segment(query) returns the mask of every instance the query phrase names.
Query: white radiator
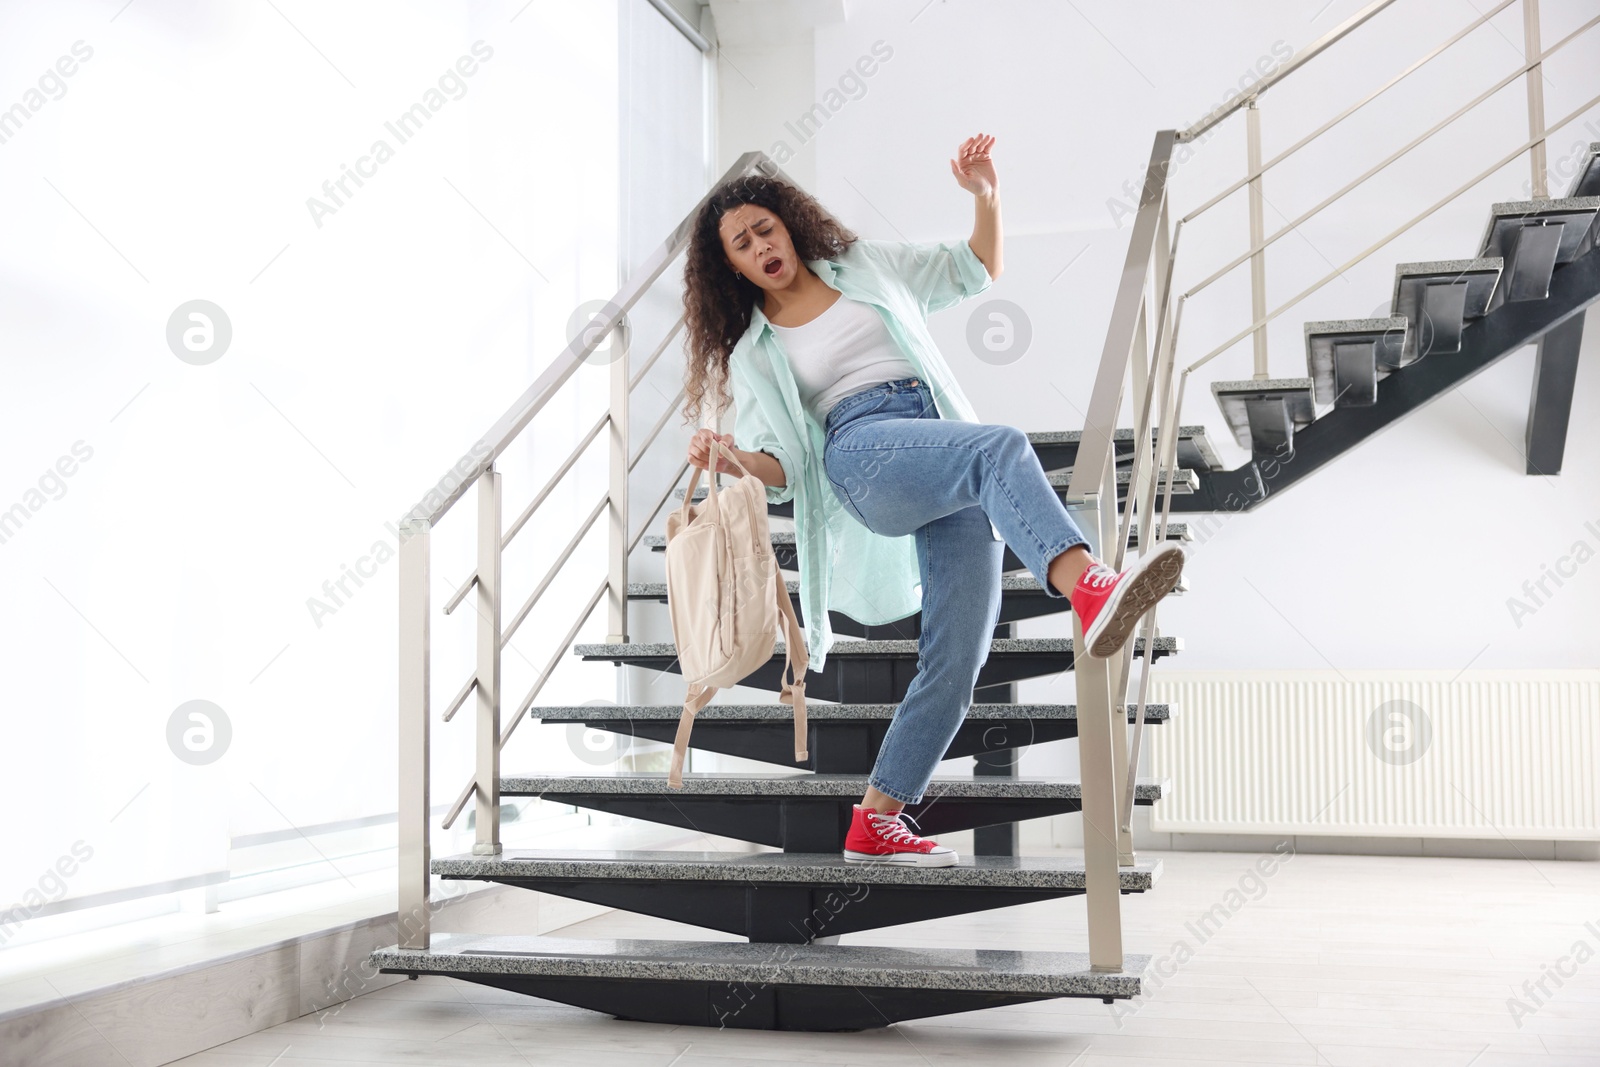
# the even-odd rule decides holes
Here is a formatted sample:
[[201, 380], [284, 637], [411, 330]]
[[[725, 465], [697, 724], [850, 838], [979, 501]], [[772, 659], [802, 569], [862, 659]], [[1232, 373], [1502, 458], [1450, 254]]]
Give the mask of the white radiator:
[[1600, 671], [1405, 671], [1314, 671], [1236, 672], [1167, 670], [1158, 665], [1152, 675], [1150, 701], [1176, 704], [1172, 722], [1149, 730], [1150, 773], [1172, 778], [1172, 793], [1152, 808], [1151, 828], [1156, 831], [1563, 840], [1600, 840]]

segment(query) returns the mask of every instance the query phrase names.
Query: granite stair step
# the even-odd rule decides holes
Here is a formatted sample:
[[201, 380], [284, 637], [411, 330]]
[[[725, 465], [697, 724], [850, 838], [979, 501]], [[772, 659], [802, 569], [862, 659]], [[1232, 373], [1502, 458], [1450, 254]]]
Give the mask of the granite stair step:
[[[822, 669], [807, 671], [807, 696], [821, 700], [865, 703], [900, 702], [918, 669], [919, 641], [910, 639], [844, 639], [833, 642]], [[1074, 638], [995, 638], [990, 641], [988, 657], [980, 671], [975, 689], [1053, 675], [1072, 669], [1075, 659]], [[586, 660], [601, 660], [681, 674], [675, 642], [628, 643], [575, 643], [572, 652]], [[777, 640], [771, 657], [740, 684], [779, 693], [786, 668], [786, 642]], [[1135, 658], [1148, 655], [1154, 661], [1182, 650], [1181, 637], [1157, 636], [1147, 650], [1143, 636], [1132, 637]]]
[[[1173, 495], [1191, 494], [1196, 491], [1199, 484], [1198, 474], [1193, 468], [1179, 467], [1173, 473], [1171, 480]], [[1045, 473], [1048, 481], [1060, 497], [1066, 495], [1072, 474], [1072, 467], [1059, 469], [1047, 469]], [[1125, 496], [1131, 479], [1131, 469], [1126, 467], [1116, 470], [1119, 497]], [[769, 504], [769, 515], [784, 515], [792, 517], [792, 500], [782, 504]], [[693, 501], [698, 502], [704, 500], [709, 490], [702, 483], [695, 490]], [[681, 502], [684, 498], [685, 487], [679, 486], [673, 490], [673, 498]]]
[[1272, 457], [1286, 459], [1292, 455], [1294, 432], [1315, 420], [1313, 378], [1270, 378], [1211, 382], [1210, 389], [1238, 446], [1251, 451], [1253, 459]]
[[[1026, 433], [1046, 471], [1072, 467], [1082, 438], [1083, 430], [1064, 431], [1035, 431]], [[1205, 471], [1221, 469], [1222, 463], [1207, 435], [1205, 425], [1179, 425], [1176, 460], [1179, 467]], [[1126, 427], [1113, 431], [1113, 446], [1118, 464], [1131, 463], [1133, 452], [1134, 428]], [[1152, 445], [1156, 441], [1158, 429], [1151, 428]]]
[[524, 935], [442, 934], [424, 951], [389, 946], [373, 951], [367, 960], [382, 973], [442, 975], [611, 1014], [625, 1020], [770, 1030], [854, 1031], [917, 1018], [1066, 997], [1096, 997], [1107, 1001], [1140, 996], [1151, 956], [1126, 954], [1120, 972], [1093, 971], [1087, 954], [1003, 949], [910, 949], [862, 945], [779, 945], [751, 942], [585, 939]]
[[1546, 299], [1554, 271], [1594, 247], [1595, 222], [1600, 206], [1600, 196], [1557, 198], [1494, 203], [1480, 247], [1480, 257], [1500, 257], [1504, 263], [1501, 281], [1494, 287], [1485, 313], [1495, 312], [1503, 303]]
[[[669, 787], [665, 772], [601, 775], [502, 776], [501, 796], [526, 796], [775, 847], [788, 852], [838, 852], [852, 819], [852, 807], [866, 791], [868, 775], [699, 773], [689, 769], [679, 789]], [[1078, 779], [1061, 777], [934, 776], [921, 802], [905, 806], [920, 832], [928, 836], [1081, 811], [1082, 790]], [[1136, 783], [1135, 804], [1154, 805], [1171, 789], [1168, 778], [1141, 778]]]
[[[870, 772], [898, 704], [824, 703], [807, 701], [808, 761], [796, 764], [793, 759], [792, 709], [786, 704], [709, 704], [696, 714], [690, 748], [824, 773], [863, 774]], [[951, 759], [991, 752], [1015, 751], [1052, 741], [1078, 737], [1077, 705], [1070, 704], [1032, 704], [973, 702], [943, 758]], [[682, 709], [682, 705], [591, 705], [537, 707], [531, 710], [543, 723], [579, 726], [671, 744]], [[1171, 719], [1167, 704], [1146, 704], [1145, 722], [1160, 726]], [[1127, 705], [1127, 722], [1135, 722], [1137, 705]]]
[[[772, 547], [780, 569], [797, 570], [797, 535], [793, 529], [769, 531]], [[1187, 542], [1193, 539], [1186, 521], [1170, 521], [1165, 528], [1165, 540]], [[1002, 571], [1015, 571], [1025, 569], [1026, 565], [1008, 544], [1003, 554]], [[665, 534], [646, 534], [642, 543], [655, 552], [664, 552], [666, 545]], [[1137, 548], [1139, 541], [1138, 523], [1130, 526], [1129, 539], [1129, 549]]]
[[[1198, 474], [1194, 469], [1179, 467], [1172, 474], [1171, 480], [1173, 496], [1194, 493], [1199, 485]], [[1072, 467], [1046, 471], [1047, 480], [1062, 495], [1066, 494], [1073, 472]], [[1131, 469], [1123, 468], [1116, 471], [1119, 496], [1125, 494], [1131, 481], [1132, 473]], [[1164, 481], [1158, 487], [1158, 492], [1165, 489]]]
[[[1064, 430], [1028, 431], [1026, 435], [1046, 472], [1073, 466], [1084, 433], [1080, 430]], [[1179, 467], [1203, 471], [1222, 469], [1223, 464], [1208, 436], [1207, 428], [1202, 424], [1179, 425], [1175, 460]], [[1113, 431], [1113, 446], [1118, 464], [1130, 463], [1133, 455], [1134, 428], [1124, 427]], [[1153, 427], [1150, 432], [1152, 444], [1157, 440], [1158, 429]]]
[[[1042, 585], [1031, 573], [1001, 576], [1002, 597], [997, 626], [1003, 626], [1019, 620], [1061, 613], [1071, 610], [1064, 599], [1047, 595]], [[920, 612], [889, 624], [866, 626], [838, 612], [829, 612], [834, 635], [880, 639], [915, 639], [920, 633]], [[629, 600], [654, 600], [664, 604], [667, 599], [666, 582], [634, 582], [628, 584]], [[785, 585], [790, 594], [797, 616], [804, 623], [798, 578], [785, 578]], [[1169, 596], [1185, 594], [1190, 586], [1186, 572]]]
[[1407, 332], [1396, 369], [1409, 365], [1430, 354], [1448, 354], [1460, 351], [1462, 333], [1471, 319], [1481, 318], [1487, 313], [1492, 296], [1500, 281], [1504, 262], [1500, 256], [1469, 259], [1404, 263], [1396, 265], [1390, 315], [1406, 318], [1412, 326]]
[[1378, 383], [1390, 373], [1392, 365], [1399, 361], [1408, 325], [1403, 317], [1305, 322], [1304, 331], [1308, 373], [1314, 384], [1314, 400], [1318, 404], [1340, 407], [1364, 407], [1376, 404]]
[[[845, 863], [839, 853], [568, 850], [509, 850], [498, 856], [461, 855], [432, 860], [431, 872], [447, 879], [492, 881], [717, 930], [761, 942], [805, 944], [821, 938], [1050, 899], [1084, 895], [1087, 876], [1081, 859], [1071, 856], [963, 857], [953, 866], [934, 868]], [[1139, 860], [1134, 866], [1119, 868], [1121, 892], [1128, 894], [1149, 891], [1161, 873], [1161, 860]]]

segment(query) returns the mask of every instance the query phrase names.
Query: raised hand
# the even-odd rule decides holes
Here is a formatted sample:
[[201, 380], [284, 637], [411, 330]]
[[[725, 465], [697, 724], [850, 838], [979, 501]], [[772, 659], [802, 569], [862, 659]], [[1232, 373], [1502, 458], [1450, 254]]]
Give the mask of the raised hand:
[[955, 178], [963, 188], [977, 196], [987, 196], [997, 191], [997, 175], [989, 152], [995, 140], [994, 136], [981, 133], [962, 142], [957, 158], [950, 161]]

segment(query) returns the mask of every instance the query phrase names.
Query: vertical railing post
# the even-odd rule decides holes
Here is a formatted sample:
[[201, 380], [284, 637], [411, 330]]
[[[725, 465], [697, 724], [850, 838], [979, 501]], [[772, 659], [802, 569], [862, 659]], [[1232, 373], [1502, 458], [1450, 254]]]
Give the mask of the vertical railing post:
[[[1150, 328], [1151, 314], [1154, 307], [1154, 294], [1148, 290], [1141, 304], [1139, 320], [1131, 361], [1132, 387], [1132, 400], [1136, 412], [1148, 383], [1149, 365], [1146, 356], [1150, 350], [1149, 339], [1153, 337], [1155, 331]], [[1123, 513], [1130, 510], [1135, 486], [1130, 479], [1128, 505], [1120, 509]], [[1139, 446], [1136, 439], [1133, 446]]]
[[608, 643], [625, 643], [629, 640], [627, 587], [628, 582], [629, 514], [628, 480], [630, 457], [629, 425], [630, 375], [630, 332], [626, 318], [620, 318], [613, 331], [609, 405], [610, 417], [608, 592]]
[[[1092, 493], [1103, 492], [1108, 469], [1114, 470], [1114, 434], [1129, 370], [1130, 355], [1143, 319], [1149, 267], [1175, 136], [1171, 129], [1156, 133], [1130, 241], [1088, 407], [1088, 412], [1068, 487], [1067, 501], [1083, 501]], [[1113, 524], [1116, 512], [1113, 477], [1110, 497], [1103, 497]], [[1096, 545], [1103, 558], [1110, 549], [1110, 536]]]
[[428, 949], [430, 945], [430, 785], [429, 771], [430, 689], [429, 583], [430, 523], [425, 519], [406, 519], [401, 526], [399, 553], [399, 613], [398, 850], [398, 946], [403, 949]]
[[[1131, 357], [1134, 374], [1134, 453], [1128, 490], [1122, 510], [1122, 528], [1130, 531], [1135, 517], [1139, 526], [1138, 552], [1141, 556], [1158, 546], [1153, 506], [1162, 472], [1160, 458], [1153, 441], [1153, 423], [1161, 418], [1171, 376], [1173, 319], [1170, 304], [1171, 261], [1173, 245], [1167, 199], [1163, 189], [1147, 282], [1149, 290]], [[1112, 659], [1108, 676], [1112, 718], [1113, 786], [1119, 799], [1137, 786], [1130, 778], [1136, 772], [1130, 759], [1129, 730], [1125, 709], [1138, 637], [1133, 639]], [[1132, 839], [1131, 812], [1120, 806], [1116, 825], [1119, 866], [1132, 867], [1137, 858]], [[1119, 537], [1116, 567], [1124, 563], [1126, 541]]]
[[[1126, 566], [1128, 547], [1127, 533], [1136, 514], [1142, 527], [1148, 527], [1148, 520], [1136, 505], [1145, 495], [1144, 486], [1152, 480], [1149, 464], [1140, 460], [1149, 423], [1144, 408], [1145, 392], [1154, 384], [1149, 360], [1155, 331], [1150, 328], [1151, 314], [1157, 312], [1155, 289], [1151, 288], [1142, 303], [1131, 356], [1133, 409], [1136, 413], [1129, 484], [1125, 495], [1114, 484], [1108, 487], [1109, 498], [1118, 501], [1116, 532], [1111, 551], [1103, 557], [1116, 570]], [[1128, 676], [1127, 662], [1134, 653], [1134, 641], [1130, 640], [1117, 655], [1107, 661], [1106, 681], [1110, 730], [1110, 777], [1113, 796], [1121, 796], [1125, 783], [1128, 741], [1123, 697]], [[1118, 866], [1131, 866], [1135, 863], [1130, 833], [1117, 824], [1115, 835]], [[1148, 530], [1141, 530], [1140, 555], [1146, 550]], [[1159, 264], [1163, 241], [1157, 232], [1157, 260]]]
[[1525, 62], [1532, 64], [1526, 73], [1526, 90], [1529, 120], [1529, 138], [1534, 141], [1530, 153], [1530, 160], [1533, 198], [1543, 199], [1548, 197], [1546, 162], [1545, 124], [1541, 58], [1542, 54], [1538, 0], [1523, 0], [1522, 7], [1524, 20]]
[[[1129, 744], [1125, 696], [1131, 674], [1131, 663], [1137, 639], [1136, 633], [1117, 655], [1108, 660], [1107, 684], [1111, 730], [1111, 777], [1113, 796], [1118, 799], [1123, 795], [1127, 785]], [[1118, 813], [1115, 822], [1118, 867], [1132, 867], [1136, 861], [1130, 829]]]
[[[1139, 521], [1139, 555], [1159, 548], [1165, 535], [1165, 524], [1157, 520], [1156, 501], [1165, 478], [1169, 484], [1175, 472], [1166, 454], [1167, 439], [1176, 437], [1171, 404], [1176, 321], [1171, 303], [1172, 258], [1176, 251], [1167, 205], [1163, 203], [1157, 230], [1152, 270], [1155, 293], [1151, 312], [1156, 324], [1149, 360], [1148, 391], [1138, 394], [1136, 432], [1141, 448], [1135, 462], [1139, 475], [1130, 486], [1128, 509]], [[1156, 605], [1112, 664], [1111, 693], [1116, 714], [1114, 719], [1119, 863], [1131, 867], [1137, 859], [1131, 835], [1137, 783], [1138, 746], [1130, 745], [1126, 711], [1137, 641], [1144, 638], [1146, 646], [1140, 691], [1142, 701], [1154, 656]], [[1160, 426], [1160, 438], [1153, 439], [1152, 424]], [[1133, 729], [1142, 732], [1142, 718]]]
[[502, 550], [502, 475], [492, 464], [479, 479], [477, 527], [477, 562], [476, 595], [477, 606], [475, 780], [476, 803], [474, 855], [499, 855], [503, 851], [500, 839], [500, 773]]
[[[1158, 254], [1158, 232], [1176, 132], [1164, 129], [1156, 134], [1100, 364], [1097, 370], [1084, 429], [1064, 503], [1102, 560], [1119, 569], [1124, 544], [1118, 522], [1118, 493], [1113, 438], [1132, 359], [1148, 359], [1151, 260]], [[1072, 621], [1079, 732], [1079, 753], [1086, 898], [1091, 968], [1098, 971], [1120, 971], [1123, 967], [1113, 714], [1125, 715], [1112, 694], [1113, 661], [1087, 655], [1080, 618], [1074, 613]]]
[[1111, 660], [1090, 656], [1085, 646], [1081, 618], [1073, 612], [1074, 663], [1077, 697], [1081, 811], [1090, 964], [1092, 970], [1121, 972], [1124, 966], [1120, 902], [1120, 869], [1117, 828], [1111, 675], [1114, 666]]
[[[1246, 106], [1247, 130], [1247, 172], [1256, 176], [1249, 181], [1248, 200], [1250, 247], [1257, 248], [1265, 240], [1262, 177], [1257, 173], [1261, 167], [1260, 113], [1257, 100], [1251, 99]], [[1265, 288], [1266, 282], [1265, 248], [1259, 248], [1251, 257], [1252, 322], [1262, 322], [1267, 313]], [[1258, 380], [1269, 378], [1266, 326], [1264, 322], [1255, 329], [1253, 339], [1253, 377]]]

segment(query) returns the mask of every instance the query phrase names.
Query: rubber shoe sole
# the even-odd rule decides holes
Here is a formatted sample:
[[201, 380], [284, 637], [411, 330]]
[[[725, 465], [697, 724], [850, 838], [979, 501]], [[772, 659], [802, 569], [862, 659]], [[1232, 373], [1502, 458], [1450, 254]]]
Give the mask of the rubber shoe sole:
[[1085, 637], [1085, 645], [1090, 655], [1099, 658], [1109, 658], [1119, 652], [1146, 611], [1175, 587], [1181, 578], [1186, 556], [1179, 546], [1168, 543], [1160, 546], [1138, 561], [1101, 610]]
[[957, 864], [959, 854], [953, 850], [942, 854], [928, 854], [916, 852], [903, 852], [880, 855], [844, 850], [843, 855], [844, 862], [859, 863], [882, 863], [923, 867], [942, 867]]

